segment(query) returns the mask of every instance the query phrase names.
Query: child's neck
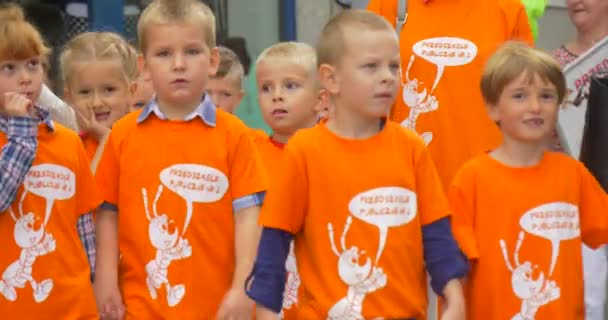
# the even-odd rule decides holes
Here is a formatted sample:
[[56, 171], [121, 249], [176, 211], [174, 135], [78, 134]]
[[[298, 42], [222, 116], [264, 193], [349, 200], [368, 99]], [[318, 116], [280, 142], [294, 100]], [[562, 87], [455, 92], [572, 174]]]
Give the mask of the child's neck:
[[286, 144], [289, 138], [291, 138], [292, 134], [283, 133], [277, 132], [273, 132], [270, 138], [275, 142], [281, 144]]
[[200, 104], [202, 100], [198, 100], [182, 104], [178, 104], [170, 103], [164, 101], [158, 98], [158, 106], [160, 110], [165, 117], [170, 120], [183, 120], [197, 108]]
[[326, 125], [329, 130], [340, 137], [350, 139], [361, 139], [361, 140], [369, 138], [379, 133], [381, 129], [381, 119], [372, 119], [358, 116], [347, 110], [341, 110], [341, 108], [335, 108], [332, 114], [327, 120]]
[[273, 129], [273, 132], [270, 138], [274, 141], [281, 144], [286, 144], [289, 139], [300, 129], [313, 127], [317, 123], [316, 118], [312, 117], [311, 118], [306, 124], [291, 131], [287, 130], [284, 132], [277, 131]]
[[505, 138], [502, 145], [501, 145], [490, 153], [491, 156], [498, 161], [510, 167], [532, 167], [538, 165], [541, 161], [546, 148], [542, 143], [533, 143], [527, 144], [515, 141]]

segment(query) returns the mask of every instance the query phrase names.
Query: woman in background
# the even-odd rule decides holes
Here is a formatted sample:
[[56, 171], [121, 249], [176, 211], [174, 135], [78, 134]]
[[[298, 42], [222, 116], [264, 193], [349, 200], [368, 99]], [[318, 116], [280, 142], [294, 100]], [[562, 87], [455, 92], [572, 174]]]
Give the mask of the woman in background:
[[[593, 47], [596, 43], [608, 36], [608, 0], [567, 0], [568, 14], [577, 31], [576, 38], [554, 50], [552, 54], [558, 61], [563, 68]], [[607, 247], [602, 247], [594, 251], [583, 244], [583, 261], [585, 285], [585, 304], [586, 320], [604, 320], [608, 273], [608, 262]], [[563, 151], [556, 138], [551, 147], [557, 151]]]

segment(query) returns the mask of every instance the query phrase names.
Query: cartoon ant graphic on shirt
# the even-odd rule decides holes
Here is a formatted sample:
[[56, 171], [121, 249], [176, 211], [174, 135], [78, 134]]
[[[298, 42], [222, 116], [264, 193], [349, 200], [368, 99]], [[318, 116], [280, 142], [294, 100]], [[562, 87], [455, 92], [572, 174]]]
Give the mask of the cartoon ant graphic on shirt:
[[[438, 109], [439, 103], [435, 96], [428, 94], [426, 87], [421, 91], [417, 88], [423, 83], [419, 83], [417, 79], [410, 79], [409, 73], [415, 59], [415, 55], [412, 53], [405, 75], [406, 81], [403, 85], [403, 100], [410, 110], [409, 116], [400, 124], [416, 133], [416, 122], [419, 114], [432, 112]], [[428, 146], [432, 140], [433, 136], [431, 132], [425, 132], [420, 135]]]
[[182, 284], [171, 286], [168, 279], [168, 268], [172, 261], [183, 259], [190, 257], [192, 253], [192, 249], [187, 239], [178, 236], [179, 232], [175, 226], [173, 220], [169, 220], [167, 214], [158, 214], [156, 206], [163, 189], [162, 185], [159, 185], [152, 207], [153, 217], [150, 213], [148, 207], [148, 198], [146, 189], [142, 187], [142, 194], [147, 218], [150, 222], [148, 230], [148, 234], [152, 245], [157, 251], [154, 259], [149, 262], [146, 266], [147, 277], [146, 282], [152, 299], [157, 299], [157, 290], [163, 285], [165, 286], [168, 305], [172, 307], [178, 304], [184, 298], [186, 287]]
[[560, 296], [560, 289], [554, 281], [546, 280], [543, 272], [541, 272], [537, 279], [532, 279], [532, 271], [538, 267], [527, 261], [522, 264], [519, 261], [519, 253], [524, 237], [524, 232], [520, 231], [514, 253], [515, 268], [510, 264], [505, 241], [501, 239], [500, 244], [504, 259], [508, 269], [512, 272], [511, 281], [512, 287], [515, 294], [518, 298], [522, 300], [521, 309], [511, 320], [533, 320], [539, 308], [559, 298]]
[[13, 302], [17, 300], [17, 293], [15, 288], [24, 288], [27, 282], [31, 285], [35, 302], [40, 303], [47, 299], [53, 287], [53, 280], [49, 278], [38, 283], [33, 279], [32, 272], [33, 265], [37, 258], [56, 250], [56, 243], [54, 237], [49, 233], [45, 231], [46, 224], [37, 216], [33, 212], [29, 212], [24, 216], [22, 205], [27, 192], [24, 191], [19, 202], [18, 208], [19, 212], [19, 218], [16, 217], [13, 211], [9, 208], [10, 215], [15, 222], [14, 233], [13, 235], [17, 245], [22, 249], [18, 260], [9, 265], [4, 272], [0, 281], [0, 292], [7, 300]]
[[387, 283], [387, 276], [381, 268], [372, 265], [369, 256], [363, 265], [359, 265], [359, 257], [366, 253], [355, 246], [347, 248], [345, 244], [346, 235], [352, 222], [352, 217], [348, 216], [341, 238], [341, 242], [342, 252], [339, 252], [334, 241], [334, 232], [332, 223], [328, 223], [328, 229], [332, 250], [338, 257], [338, 274], [342, 281], [348, 285], [347, 295], [335, 304], [330, 310], [328, 315], [328, 319], [335, 320], [363, 320], [362, 311], [363, 301], [367, 294], [384, 287]]

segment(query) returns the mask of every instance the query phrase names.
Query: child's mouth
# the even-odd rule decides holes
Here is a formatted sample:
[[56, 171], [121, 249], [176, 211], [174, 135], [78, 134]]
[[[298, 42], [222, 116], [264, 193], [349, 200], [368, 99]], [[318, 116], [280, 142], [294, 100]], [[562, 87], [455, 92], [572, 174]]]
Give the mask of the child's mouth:
[[288, 113], [287, 110], [283, 109], [274, 109], [271, 114], [274, 116], [284, 115]]
[[544, 124], [544, 119], [540, 118], [534, 118], [525, 120], [524, 119], [524, 123], [528, 125], [535, 126], [540, 126]]
[[109, 117], [111, 113], [109, 112], [102, 112], [100, 113], [95, 113], [95, 117], [97, 121], [103, 121], [108, 120]]

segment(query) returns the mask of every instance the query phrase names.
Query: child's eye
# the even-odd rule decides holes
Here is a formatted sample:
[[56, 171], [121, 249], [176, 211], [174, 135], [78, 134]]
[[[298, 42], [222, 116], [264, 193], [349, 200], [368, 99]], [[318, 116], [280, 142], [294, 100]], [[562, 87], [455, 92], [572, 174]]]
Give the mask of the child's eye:
[[0, 70], [3, 72], [11, 72], [15, 70], [15, 66], [14, 65], [9, 63], [10, 64], [6, 64], [2, 65]]
[[377, 64], [375, 63], [368, 63], [364, 65], [365, 68], [369, 68], [372, 69], [377, 67]]
[[268, 85], [262, 85], [260, 89], [261, 92], [269, 92], [270, 90], [270, 86]]
[[77, 91], [79, 95], [86, 95], [90, 93], [90, 90], [86, 89], [82, 89]]
[[202, 51], [198, 49], [188, 49], [186, 52], [187, 54], [192, 55], [196, 55], [200, 53]]
[[135, 103], [134, 106], [134, 107], [140, 109], [138, 108], [143, 108], [145, 106], [145, 102], [141, 101], [139, 101]]
[[39, 59], [33, 59], [29, 61], [28, 62], [27, 66], [31, 69], [31, 68], [35, 68], [40, 65], [40, 63]]
[[222, 93], [223, 95], [224, 96], [228, 98], [232, 97], [232, 94], [229, 92], [224, 92]]
[[389, 66], [391, 70], [396, 71], [394, 70], [398, 71], [400, 68], [400, 64], [398, 63], [391, 63]]
[[160, 50], [162, 51], [158, 51], [156, 54], [157, 57], [165, 57], [169, 56], [169, 51], [167, 50]]
[[545, 100], [552, 100], [556, 99], [556, 98], [555, 94], [551, 93], [543, 93], [541, 96], [542, 99]]
[[114, 92], [118, 89], [115, 87], [107, 87], [106, 86], [105, 91], [109, 93]]
[[520, 100], [524, 98], [525, 96], [525, 94], [521, 93], [517, 93], [513, 95], [513, 98], [517, 100]]
[[299, 88], [299, 84], [294, 82], [287, 82], [285, 85], [286, 88], [289, 89], [295, 89]]

